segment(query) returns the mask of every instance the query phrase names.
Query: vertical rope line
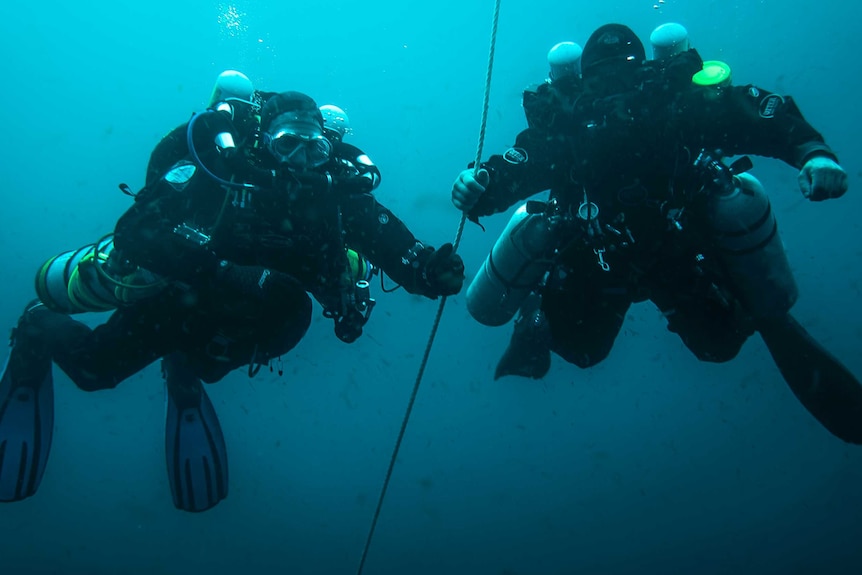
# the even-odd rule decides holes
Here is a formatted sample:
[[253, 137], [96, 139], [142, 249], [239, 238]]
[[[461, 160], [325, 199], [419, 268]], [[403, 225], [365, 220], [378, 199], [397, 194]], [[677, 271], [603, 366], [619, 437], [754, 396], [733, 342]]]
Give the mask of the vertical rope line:
[[[396, 441], [375, 510], [356, 575], [362, 575], [363, 570], [378, 521], [383, 504], [406, 430], [415, 402], [447, 300], [447, 296], [443, 296], [440, 301], [406, 410]], [[483, 106], [476, 158], [474, 165], [474, 175], [479, 169], [482, 155], [487, 124], [491, 83], [501, 0], [495, 0], [495, 5], [483, 102]], [[466, 221], [466, 215], [462, 213], [453, 245], [456, 252], [459, 247]]]

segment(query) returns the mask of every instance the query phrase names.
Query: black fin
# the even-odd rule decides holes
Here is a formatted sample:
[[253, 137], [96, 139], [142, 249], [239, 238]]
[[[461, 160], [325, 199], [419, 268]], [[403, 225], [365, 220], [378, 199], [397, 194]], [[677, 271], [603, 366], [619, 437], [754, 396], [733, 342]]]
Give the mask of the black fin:
[[862, 444], [862, 386], [850, 371], [819, 343], [788, 313], [784, 318], [769, 321], [760, 326], [759, 331], [784, 379], [801, 403], [826, 429], [839, 438], [849, 443]]

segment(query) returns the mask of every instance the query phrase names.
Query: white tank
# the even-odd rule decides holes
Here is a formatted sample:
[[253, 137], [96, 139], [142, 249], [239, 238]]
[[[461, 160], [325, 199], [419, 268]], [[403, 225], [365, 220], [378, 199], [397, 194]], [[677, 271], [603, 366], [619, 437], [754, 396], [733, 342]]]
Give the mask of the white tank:
[[511, 320], [528, 294], [535, 289], [551, 265], [551, 257], [558, 241], [558, 225], [544, 214], [528, 214], [526, 204], [516, 210], [494, 247], [468, 288], [466, 298], [468, 311], [478, 322], [490, 326], [500, 326]]
[[665, 59], [690, 49], [688, 32], [685, 27], [677, 23], [667, 23], [661, 25], [654, 29], [650, 36], [650, 41], [653, 52], [653, 58], [657, 60]]
[[549, 66], [549, 78], [554, 81], [567, 76], [580, 76], [580, 62], [583, 51], [582, 47], [576, 43], [572, 42], [560, 42], [552, 47], [547, 54], [547, 58]]
[[226, 70], [217, 77], [210, 99], [208, 106], [211, 107], [217, 103], [226, 101], [230, 99], [238, 99], [244, 101], [251, 101], [254, 93], [254, 88], [250, 79], [244, 74], [235, 70]]
[[331, 133], [336, 140], [340, 142], [347, 135], [352, 134], [352, 130], [349, 118], [345, 111], [341, 107], [329, 104], [320, 106], [320, 110], [324, 121], [324, 129], [328, 137]]

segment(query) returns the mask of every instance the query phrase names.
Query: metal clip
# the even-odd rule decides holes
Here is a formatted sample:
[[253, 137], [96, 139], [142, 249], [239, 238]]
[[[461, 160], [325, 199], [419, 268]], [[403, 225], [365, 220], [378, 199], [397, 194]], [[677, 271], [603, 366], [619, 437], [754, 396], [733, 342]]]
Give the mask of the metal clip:
[[604, 261], [603, 256], [606, 250], [603, 248], [594, 248], [593, 250], [597, 257], [598, 264], [604, 272], [610, 271], [610, 265]]

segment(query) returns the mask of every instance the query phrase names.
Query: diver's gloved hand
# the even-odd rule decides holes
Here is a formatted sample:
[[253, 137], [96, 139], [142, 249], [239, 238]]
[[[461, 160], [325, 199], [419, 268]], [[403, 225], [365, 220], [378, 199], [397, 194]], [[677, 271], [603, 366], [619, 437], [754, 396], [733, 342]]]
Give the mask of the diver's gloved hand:
[[848, 187], [848, 176], [842, 167], [831, 158], [824, 156], [815, 156], [807, 161], [802, 168], [798, 177], [799, 185], [803, 195], [811, 201], [821, 201], [843, 196]]
[[490, 180], [490, 175], [486, 169], [481, 169], [474, 175], [473, 169], [468, 169], [461, 172], [454, 183], [452, 191], [452, 201], [456, 208], [466, 212], [473, 208], [479, 198], [484, 192]]
[[446, 243], [436, 250], [431, 252], [424, 264], [422, 271], [422, 278], [427, 287], [424, 293], [430, 297], [455, 295], [461, 290], [465, 277], [463, 260], [454, 250], [453, 244]]

